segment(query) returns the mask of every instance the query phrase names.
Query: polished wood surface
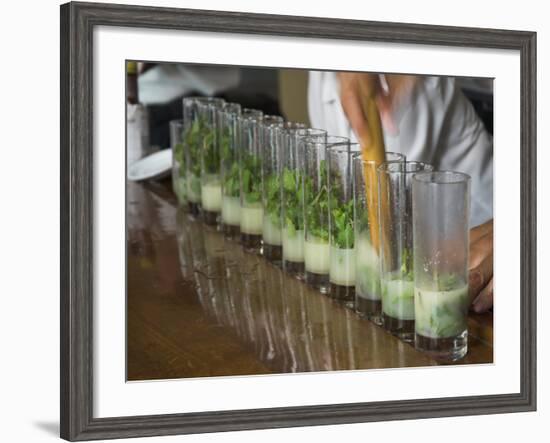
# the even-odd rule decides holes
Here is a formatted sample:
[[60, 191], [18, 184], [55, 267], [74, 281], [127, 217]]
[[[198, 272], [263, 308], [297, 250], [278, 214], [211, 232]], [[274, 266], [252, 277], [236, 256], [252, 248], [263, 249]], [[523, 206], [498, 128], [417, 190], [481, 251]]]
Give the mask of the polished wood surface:
[[[217, 231], [189, 218], [177, 205], [167, 182], [147, 184], [128, 183], [127, 231], [127, 380], [138, 380], [231, 375], [425, 366], [438, 363], [373, 324], [286, 274], [260, 257], [246, 252], [235, 242], [227, 240]], [[470, 316], [469, 322], [470, 339], [468, 355], [460, 363], [492, 363], [492, 314]]]

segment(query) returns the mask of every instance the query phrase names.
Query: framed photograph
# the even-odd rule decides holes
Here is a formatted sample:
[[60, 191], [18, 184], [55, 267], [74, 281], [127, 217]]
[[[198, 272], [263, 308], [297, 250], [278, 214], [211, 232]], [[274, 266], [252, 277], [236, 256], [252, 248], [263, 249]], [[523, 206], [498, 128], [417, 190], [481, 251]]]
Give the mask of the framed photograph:
[[533, 32], [87, 3], [61, 5], [61, 437], [70, 441], [530, 411], [536, 410], [536, 36]]

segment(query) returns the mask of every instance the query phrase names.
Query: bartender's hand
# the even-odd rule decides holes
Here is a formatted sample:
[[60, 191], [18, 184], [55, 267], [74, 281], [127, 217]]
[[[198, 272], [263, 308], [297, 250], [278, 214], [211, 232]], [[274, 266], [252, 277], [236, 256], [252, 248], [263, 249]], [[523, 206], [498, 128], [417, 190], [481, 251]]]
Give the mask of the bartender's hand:
[[486, 311], [493, 306], [493, 219], [483, 224], [474, 228], [470, 232], [470, 263], [469, 284], [470, 296], [472, 300], [472, 310], [479, 313]]
[[380, 94], [379, 89], [380, 88], [377, 74], [340, 72], [338, 76], [340, 87], [340, 99], [342, 107], [351, 127], [359, 141], [366, 142], [370, 138], [367, 122], [366, 111], [364, 107], [364, 98], [372, 95], [377, 96]]
[[359, 141], [368, 143], [369, 135], [365, 105], [365, 97], [371, 97], [375, 99], [384, 129], [389, 132], [396, 133], [397, 129], [393, 116], [395, 110], [406, 102], [419, 77], [409, 75], [387, 74], [382, 77], [378, 74], [366, 73], [340, 72], [338, 76], [340, 88], [340, 99], [342, 107], [351, 127]]

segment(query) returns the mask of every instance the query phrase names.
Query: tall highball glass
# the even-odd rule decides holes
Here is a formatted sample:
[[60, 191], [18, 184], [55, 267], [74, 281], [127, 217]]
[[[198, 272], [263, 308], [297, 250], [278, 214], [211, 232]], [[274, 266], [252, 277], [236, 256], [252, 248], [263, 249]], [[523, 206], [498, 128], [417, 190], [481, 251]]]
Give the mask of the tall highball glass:
[[[198, 110], [203, 105], [210, 104], [220, 107], [224, 104], [224, 100], [220, 98], [206, 97], [187, 97], [183, 99], [183, 133], [184, 153], [187, 184], [187, 197], [190, 216], [196, 217], [199, 216], [201, 208], [201, 172], [202, 152], [204, 145], [204, 139], [214, 130], [210, 126], [203, 113]], [[213, 139], [213, 136], [209, 136], [208, 139]]]
[[253, 110], [244, 110], [239, 118], [240, 148], [239, 162], [240, 166], [240, 221], [241, 243], [250, 252], [260, 253], [263, 227], [263, 213], [261, 181], [262, 157], [263, 153], [262, 146], [262, 126], [263, 115]]
[[353, 157], [358, 153], [359, 145], [349, 143], [337, 145], [327, 150], [328, 160], [329, 223], [330, 257], [329, 277], [330, 285], [330, 297], [344, 303], [348, 307], [353, 307], [355, 302], [355, 292], [356, 274], [353, 205], [354, 200], [352, 175]]
[[262, 201], [264, 210], [263, 219], [263, 236], [262, 253], [267, 260], [277, 265], [281, 265], [282, 255], [282, 183], [281, 178], [283, 167], [283, 144], [285, 131], [303, 128], [306, 126], [302, 123], [284, 122], [281, 117], [271, 116], [265, 116], [263, 122], [263, 148], [264, 152], [262, 166]]
[[[239, 170], [240, 170], [239, 159], [240, 140], [239, 133], [239, 118], [241, 114], [241, 105], [233, 103], [228, 103], [219, 111], [220, 129], [221, 178], [222, 186], [222, 205], [221, 214], [222, 230], [227, 238], [237, 238], [240, 234], [240, 193]], [[260, 111], [257, 112], [261, 115]]]
[[[355, 156], [353, 161], [354, 201], [354, 216], [356, 263], [355, 308], [357, 313], [379, 325], [382, 325], [381, 304], [380, 273], [380, 253], [378, 215], [378, 178], [377, 169], [380, 163], [372, 160], [365, 160], [360, 154]], [[391, 152], [385, 152], [386, 161], [405, 161], [405, 155]]]
[[285, 130], [283, 141], [283, 167], [281, 175], [282, 187], [282, 225], [283, 269], [288, 273], [299, 279], [304, 279], [305, 275], [304, 260], [304, 194], [303, 190], [304, 170], [304, 154], [303, 143], [305, 139], [312, 137], [326, 137], [326, 132], [322, 130], [312, 129]]
[[330, 288], [329, 280], [330, 262], [329, 217], [328, 165], [327, 150], [339, 146], [347, 148], [350, 140], [346, 137], [326, 136], [324, 137], [308, 138], [304, 139], [303, 146], [305, 159], [304, 168], [305, 175], [304, 184], [305, 230], [304, 256], [305, 262], [306, 282], [323, 293], [328, 293]]
[[415, 342], [416, 348], [439, 360], [455, 361], [465, 356], [468, 348], [467, 316], [469, 303], [468, 292], [470, 192], [470, 176], [459, 172], [442, 171], [416, 174], [413, 179], [414, 280]]
[[[433, 170], [432, 166], [421, 162], [413, 162], [394, 161], [384, 163], [378, 168], [379, 184], [379, 198], [381, 265], [382, 310], [384, 326], [391, 333], [406, 341], [414, 341], [414, 276], [413, 253], [412, 186], [412, 177], [419, 172]], [[380, 210], [386, 204], [387, 211]]]
[[201, 195], [202, 217], [204, 222], [208, 225], [216, 225], [220, 217], [222, 203], [221, 162], [221, 143], [220, 132], [221, 126], [220, 113], [227, 104], [224, 102], [210, 100], [206, 101], [202, 100], [198, 105], [199, 118], [205, 125], [205, 131], [203, 139], [202, 148], [200, 152], [201, 160], [201, 174], [200, 178], [201, 188]]

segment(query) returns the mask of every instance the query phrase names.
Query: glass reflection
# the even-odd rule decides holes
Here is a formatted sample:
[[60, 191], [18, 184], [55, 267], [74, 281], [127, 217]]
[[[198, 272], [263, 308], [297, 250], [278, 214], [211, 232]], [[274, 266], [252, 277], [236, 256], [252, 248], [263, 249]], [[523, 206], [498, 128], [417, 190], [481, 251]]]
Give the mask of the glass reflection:
[[267, 367], [274, 372], [299, 372], [356, 369], [414, 365], [413, 359], [419, 359], [406, 346], [390, 337], [381, 329], [296, 279], [288, 275], [256, 254], [248, 253], [237, 243], [225, 238], [223, 234], [187, 217], [183, 212], [178, 211], [176, 218], [178, 251], [182, 279], [192, 283], [194, 293], [187, 292], [181, 296], [191, 297], [195, 294], [205, 314], [217, 325], [226, 329], [228, 334], [232, 334]]

